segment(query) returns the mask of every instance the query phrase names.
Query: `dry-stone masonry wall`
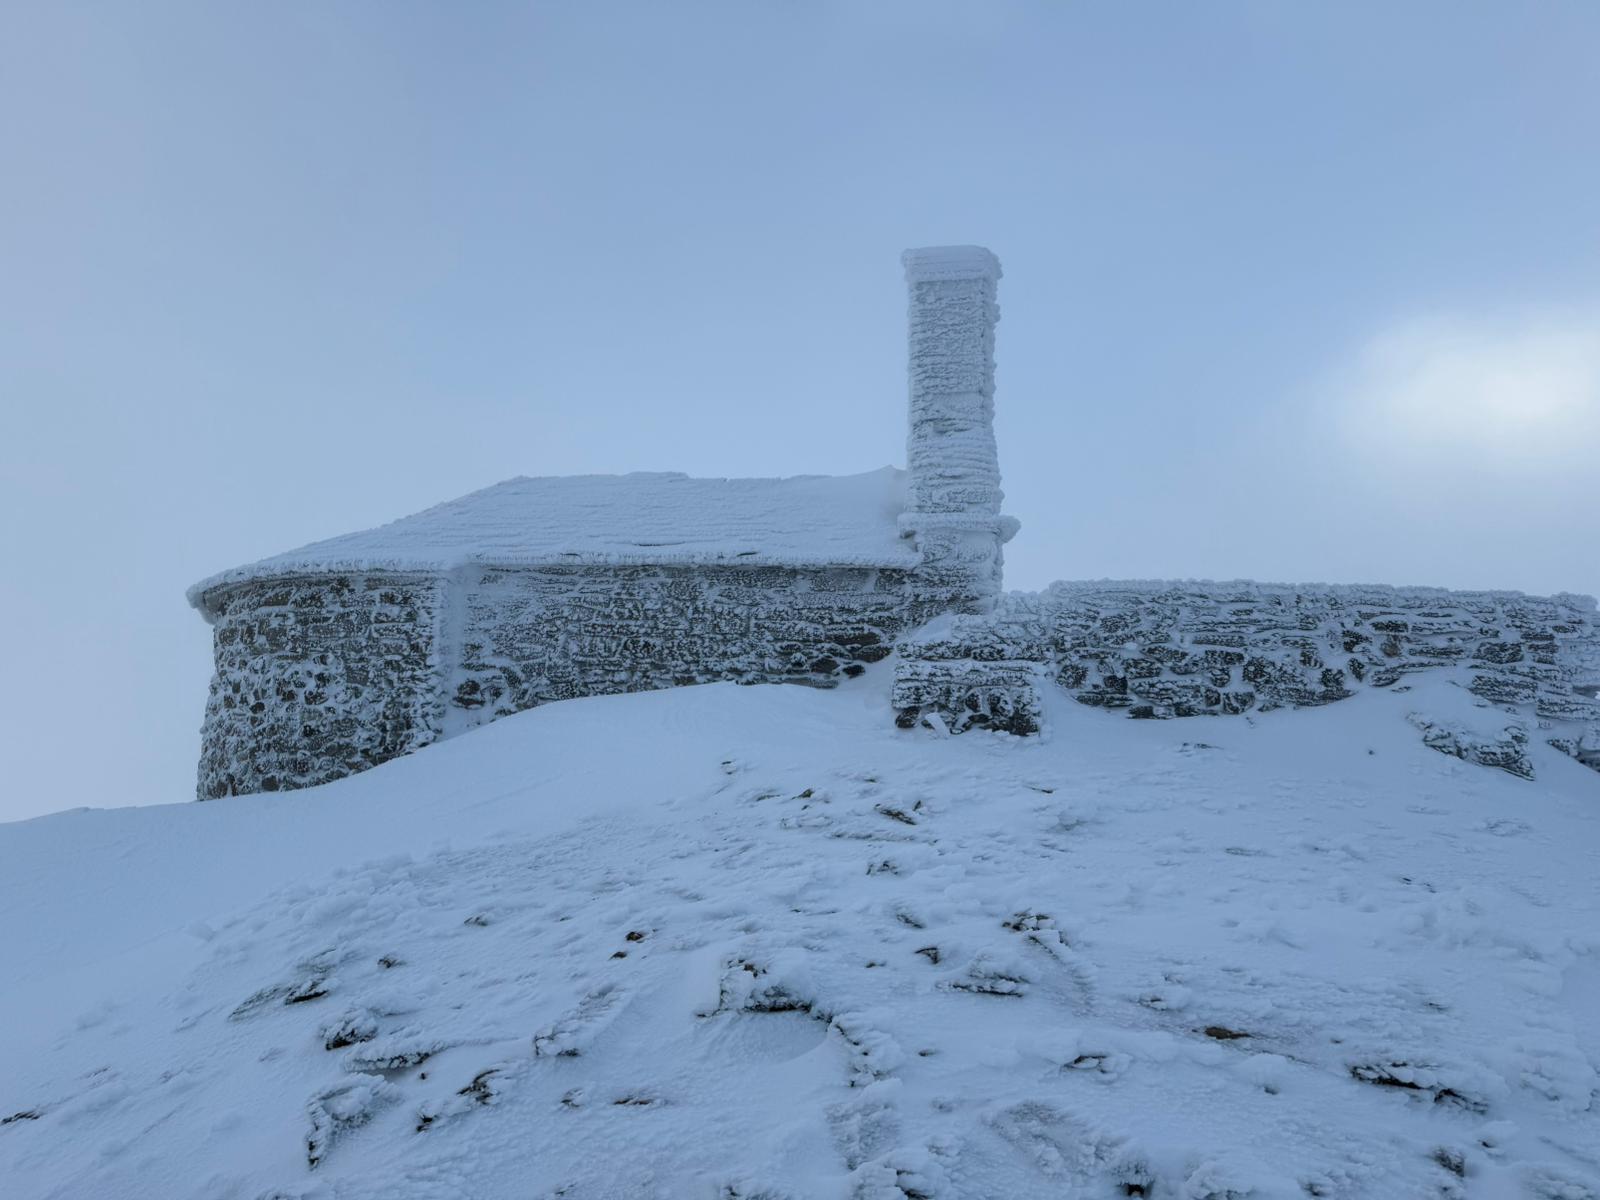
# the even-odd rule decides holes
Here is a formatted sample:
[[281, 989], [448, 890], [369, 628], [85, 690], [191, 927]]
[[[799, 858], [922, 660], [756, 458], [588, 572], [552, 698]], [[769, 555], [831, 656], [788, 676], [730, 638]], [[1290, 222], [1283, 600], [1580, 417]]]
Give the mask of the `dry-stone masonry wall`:
[[430, 578], [371, 574], [261, 580], [220, 587], [204, 599], [215, 614], [216, 671], [206, 712], [198, 792], [201, 798], [303, 787], [337, 779], [486, 721], [554, 700], [714, 681], [798, 682], [827, 687], [888, 656], [897, 637], [940, 611], [964, 603], [971, 589], [960, 573], [917, 580], [908, 568], [684, 565], [460, 569]]
[[440, 724], [434, 639], [441, 607], [438, 581], [420, 577], [351, 575], [265, 580], [238, 585], [213, 596], [215, 672], [206, 707], [197, 790], [200, 798], [304, 787], [363, 770], [435, 740]]
[[827, 687], [888, 656], [898, 634], [935, 613], [950, 599], [913, 586], [910, 571], [884, 568], [812, 568], [657, 565], [473, 571], [466, 582], [460, 604], [463, 625], [456, 668], [447, 686], [452, 730], [554, 700], [723, 680], [743, 682], [798, 682]]
[[1343, 699], [1359, 686], [1389, 687], [1412, 673], [1454, 664], [1472, 668], [1472, 690], [1490, 701], [1535, 704], [1539, 716], [1568, 720], [1600, 720], [1593, 689], [1600, 684], [1600, 638], [1593, 599], [1573, 596], [1529, 597], [1520, 594], [1378, 587], [1296, 586], [1241, 583], [1058, 583], [1039, 595], [1016, 598], [1016, 608], [1042, 623], [1060, 683], [1082, 703], [1127, 709], [1133, 716], [1171, 716], [1321, 704]]
[[949, 624], [946, 634], [905, 640], [894, 698], [903, 724], [933, 712], [951, 727], [1014, 723], [1009, 713], [1029, 711], [1028, 697], [1003, 695], [1008, 674], [1018, 688], [1025, 686], [1021, 664], [1044, 663], [1048, 676], [1081, 703], [1146, 718], [1236, 714], [1279, 707], [1321, 705], [1346, 698], [1362, 687], [1394, 687], [1416, 672], [1456, 667], [1468, 689], [1487, 702], [1521, 712], [1543, 730], [1547, 741], [1591, 766], [1600, 766], [1600, 623], [1590, 597], [1363, 586], [1298, 586], [1245, 583], [1059, 582], [1040, 594], [1010, 593], [991, 620]]
[[1041, 720], [1040, 687], [1050, 679], [1051, 651], [1038, 623], [1015, 617], [1009, 605], [989, 616], [945, 615], [901, 639], [892, 696], [898, 725], [908, 729], [923, 720], [954, 733], [977, 726], [1020, 735], [1038, 732]]

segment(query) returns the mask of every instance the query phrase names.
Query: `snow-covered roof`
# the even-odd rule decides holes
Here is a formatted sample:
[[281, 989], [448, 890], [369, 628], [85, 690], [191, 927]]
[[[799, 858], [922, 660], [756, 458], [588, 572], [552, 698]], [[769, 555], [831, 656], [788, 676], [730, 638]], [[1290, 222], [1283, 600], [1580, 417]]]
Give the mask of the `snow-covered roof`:
[[921, 561], [910, 541], [901, 536], [896, 523], [904, 505], [905, 471], [886, 467], [849, 477], [801, 476], [779, 479], [700, 479], [677, 473], [514, 478], [376, 528], [335, 537], [208, 577], [188, 590], [190, 603], [203, 608], [205, 594], [217, 587], [263, 577], [347, 571], [435, 571], [468, 564], [519, 566], [587, 564], [734, 563], [747, 565], [911, 567]]

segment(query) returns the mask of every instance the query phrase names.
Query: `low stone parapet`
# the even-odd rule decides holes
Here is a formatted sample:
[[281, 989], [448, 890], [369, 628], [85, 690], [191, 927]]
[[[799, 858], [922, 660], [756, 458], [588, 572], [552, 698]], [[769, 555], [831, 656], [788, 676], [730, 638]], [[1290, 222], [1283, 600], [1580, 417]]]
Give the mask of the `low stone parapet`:
[[986, 728], [1019, 735], [1038, 733], [1042, 720], [1041, 687], [1047, 680], [1049, 654], [1042, 627], [1031, 621], [1014, 621], [1002, 616], [945, 615], [900, 639], [892, 697], [897, 724], [906, 729], [922, 724], [956, 733], [972, 728]]

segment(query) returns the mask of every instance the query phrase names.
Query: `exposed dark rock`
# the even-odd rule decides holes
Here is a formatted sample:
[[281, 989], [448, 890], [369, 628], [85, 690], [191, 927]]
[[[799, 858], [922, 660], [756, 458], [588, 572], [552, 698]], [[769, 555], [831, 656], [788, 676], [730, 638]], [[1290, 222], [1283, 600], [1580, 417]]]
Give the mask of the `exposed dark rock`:
[[1519, 641], [1511, 641], [1489, 640], [1479, 644], [1475, 652], [1477, 658], [1487, 663], [1498, 664], [1508, 664], [1522, 661], [1524, 657], [1523, 644]]
[[1524, 779], [1534, 779], [1534, 767], [1526, 752], [1529, 736], [1526, 728], [1518, 724], [1506, 725], [1502, 732], [1492, 733], [1469, 729], [1455, 722], [1436, 722], [1420, 714], [1411, 714], [1410, 721], [1422, 732], [1424, 744], [1431, 748], [1467, 761], [1498, 768]]
[[1536, 682], [1530, 679], [1497, 673], [1493, 674], [1478, 674], [1473, 677], [1468, 690], [1496, 704], [1525, 704], [1534, 701], [1538, 690]]
[[1600, 726], [1596, 726], [1581, 733], [1565, 737], [1555, 737], [1548, 739], [1548, 744], [1593, 769], [1600, 771]]

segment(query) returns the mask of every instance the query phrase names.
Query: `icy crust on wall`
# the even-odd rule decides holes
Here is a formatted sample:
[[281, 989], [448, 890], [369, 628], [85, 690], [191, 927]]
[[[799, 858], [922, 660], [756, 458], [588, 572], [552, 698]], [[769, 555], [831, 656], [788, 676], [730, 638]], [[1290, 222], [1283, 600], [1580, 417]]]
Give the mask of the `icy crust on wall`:
[[1015, 617], [1039, 622], [1050, 647], [1059, 683], [1085, 704], [1128, 709], [1130, 715], [1159, 717], [1319, 704], [1346, 698], [1357, 686], [1392, 686], [1414, 672], [1455, 664], [1472, 669], [1472, 690], [1489, 701], [1536, 704], [1538, 716], [1566, 720], [1600, 719], [1593, 691], [1600, 683], [1600, 639], [1594, 599], [1574, 596], [1532, 597], [1514, 593], [1356, 586], [1300, 586], [1242, 583], [1058, 583], [1041, 593], [1008, 598]]
[[[1387, 587], [1194, 582], [1086, 582], [1054, 584], [1042, 593], [1009, 593], [992, 619], [947, 624], [904, 641], [894, 697], [903, 724], [932, 711], [948, 726], [1005, 724], [994, 715], [1029, 710], [1024, 673], [1012, 664], [1043, 663], [1045, 673], [1081, 703], [1147, 718], [1242, 713], [1279, 707], [1320, 705], [1346, 698], [1362, 687], [1396, 687], [1417, 672], [1456, 668], [1468, 690], [1489, 704], [1510, 708], [1541, 726], [1549, 743], [1600, 768], [1600, 620], [1590, 597]], [[1003, 695], [1008, 670], [1014, 694]], [[1516, 746], [1515, 729], [1505, 743]]]
[[263, 581], [240, 585], [213, 598], [215, 671], [205, 712], [197, 790], [200, 799], [309, 786], [364, 770], [435, 740], [440, 726], [435, 635], [441, 608], [438, 580], [388, 576]]
[[1027, 624], [1013, 621], [1005, 609], [991, 616], [947, 615], [936, 619], [902, 639], [891, 698], [898, 726], [909, 728], [924, 720], [953, 733], [979, 726], [1022, 736], [1039, 731], [1041, 719], [1040, 687], [1049, 677], [1050, 652], [1045, 639]]
[[978, 598], [969, 563], [959, 560], [918, 569], [657, 565], [460, 570], [440, 576], [340, 575], [245, 582], [211, 593], [217, 667], [206, 711], [198, 788], [201, 798], [312, 786], [357, 772], [486, 721], [554, 700], [723, 680], [830, 685], [899, 649], [892, 699], [900, 725], [934, 722], [956, 732], [974, 725], [1025, 735], [1040, 728], [1040, 689], [1052, 680], [1083, 704], [1148, 718], [1218, 714], [1331, 703], [1363, 687], [1402, 687], [1411, 673], [1452, 667], [1475, 696], [1518, 717], [1485, 733], [1418, 718], [1429, 746], [1520, 774], [1530, 729], [1584, 764], [1600, 769], [1600, 621], [1587, 597], [1386, 588], [1199, 583], [1060, 583], [1039, 594], [1011, 593], [991, 615], [958, 615]]
[[451, 727], [476, 723], [555, 700], [724, 680], [752, 683], [797, 682], [827, 687], [888, 656], [896, 636], [949, 602], [948, 595], [926, 594], [904, 570], [843, 568], [798, 570], [774, 568], [641, 566], [634, 568], [582, 568], [476, 572], [462, 593], [464, 629], [458, 667], [448, 689]]
[[888, 656], [897, 636], [946, 609], [971, 602], [971, 580], [962, 570], [836, 567], [815, 568], [657, 564], [461, 570], [432, 577], [351, 574], [248, 582], [218, 589], [204, 599], [215, 615], [216, 669], [203, 730], [199, 798], [307, 787], [350, 775], [475, 725], [554, 700], [725, 680], [752, 683], [798, 682], [827, 687]]

